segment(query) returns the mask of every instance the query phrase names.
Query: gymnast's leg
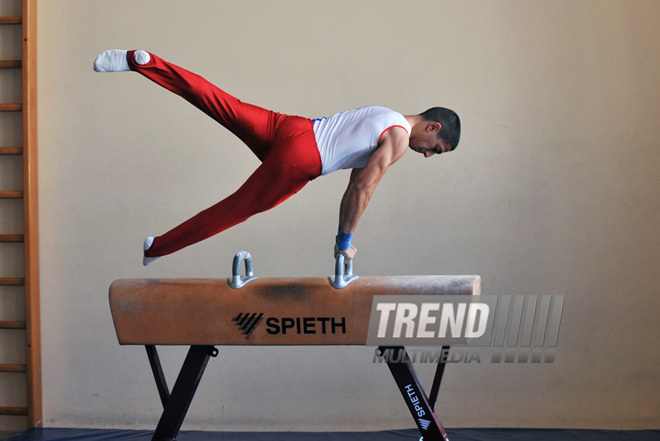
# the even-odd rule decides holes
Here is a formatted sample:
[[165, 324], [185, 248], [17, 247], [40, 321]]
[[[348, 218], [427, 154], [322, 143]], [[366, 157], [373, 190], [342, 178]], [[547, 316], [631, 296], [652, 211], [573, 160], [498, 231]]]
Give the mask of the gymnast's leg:
[[207, 238], [243, 221], [255, 214], [269, 209], [284, 201], [321, 173], [321, 163], [311, 120], [277, 113], [244, 103], [218, 88], [203, 78], [145, 51], [128, 51], [110, 50], [98, 55], [93, 68], [100, 72], [112, 72], [134, 70], [187, 100], [220, 123], [245, 142], [263, 163], [245, 183], [233, 194], [161, 236], [147, 239], [144, 244], [144, 264], [148, 265], [157, 258], [174, 252]]
[[268, 151], [274, 129], [282, 115], [241, 101], [220, 89], [202, 77], [145, 51], [108, 50], [100, 54], [95, 61], [94, 70], [101, 72], [114, 72], [132, 70], [139, 73], [172, 92], [182, 97], [221, 124], [233, 133], [247, 145], [259, 159], [263, 160]]
[[267, 210], [281, 203], [297, 192], [308, 182], [321, 174], [321, 162], [314, 138], [312, 122], [308, 119], [297, 117], [289, 117], [295, 125], [303, 126], [305, 132], [286, 139], [271, 148], [270, 154], [250, 177], [236, 192], [161, 236], [155, 238], [152, 245], [145, 250], [145, 266], [155, 258], [169, 254], [219, 233], [247, 219], [253, 215]]

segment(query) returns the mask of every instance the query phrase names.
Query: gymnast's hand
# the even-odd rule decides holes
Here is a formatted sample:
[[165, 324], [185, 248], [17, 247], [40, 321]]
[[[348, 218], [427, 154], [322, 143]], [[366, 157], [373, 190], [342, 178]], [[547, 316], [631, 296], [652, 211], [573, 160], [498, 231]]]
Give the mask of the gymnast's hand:
[[346, 262], [351, 261], [355, 256], [357, 252], [357, 249], [352, 243], [350, 248], [346, 250], [338, 250], [338, 248], [336, 244], [335, 245], [334, 250], [334, 252], [335, 260], [339, 254], [340, 254], [344, 255], [345, 259]]

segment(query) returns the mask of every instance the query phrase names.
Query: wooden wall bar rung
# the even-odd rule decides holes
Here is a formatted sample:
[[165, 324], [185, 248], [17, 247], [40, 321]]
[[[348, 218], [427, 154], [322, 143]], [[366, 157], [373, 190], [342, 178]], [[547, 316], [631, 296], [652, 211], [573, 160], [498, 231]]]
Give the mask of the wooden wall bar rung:
[[0, 104], [0, 111], [7, 112], [14, 112], [21, 111], [22, 109], [22, 104], [18, 103], [2, 103], [4, 104]]
[[24, 152], [23, 151], [22, 147], [0, 147], [0, 155], [20, 155]]
[[0, 415], [20, 416], [24, 416], [28, 414], [27, 409], [28, 408], [22, 407], [0, 407]]
[[0, 329], [25, 329], [26, 323], [25, 321], [0, 321]]
[[0, 191], [0, 199], [22, 199], [24, 194], [23, 191], [13, 190], [3, 190], [5, 191]]
[[0, 234], [0, 243], [22, 243], [24, 240], [24, 235], [20, 234]]
[[22, 64], [22, 60], [0, 60], [0, 69], [6, 69], [21, 68]]
[[0, 372], [9, 373], [25, 373], [27, 370], [27, 366], [24, 364], [0, 364]]
[[25, 279], [23, 278], [7, 277], [0, 277], [0, 286], [24, 286], [25, 284]]
[[20, 16], [3, 16], [5, 17], [0, 17], [0, 25], [13, 24], [21, 24], [22, 22], [22, 17]]

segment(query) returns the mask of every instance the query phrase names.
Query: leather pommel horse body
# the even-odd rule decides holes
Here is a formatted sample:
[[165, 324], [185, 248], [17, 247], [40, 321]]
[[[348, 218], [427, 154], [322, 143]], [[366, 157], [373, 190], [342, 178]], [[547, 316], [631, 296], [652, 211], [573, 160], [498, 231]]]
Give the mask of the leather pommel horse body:
[[[119, 279], [110, 286], [110, 307], [119, 342], [123, 345], [145, 345], [164, 409], [152, 440], [156, 441], [175, 440], [209, 358], [218, 354], [217, 345], [366, 345], [373, 296], [390, 295], [479, 295], [481, 279], [477, 276], [398, 276], [394, 277], [359, 277], [343, 289], [336, 289], [327, 278], [257, 278], [239, 289], [232, 288], [228, 279]], [[430, 441], [447, 439], [445, 431], [433, 409], [445, 364], [439, 363], [430, 396], [426, 394], [411, 362], [392, 363], [388, 365], [424, 439]], [[155, 345], [190, 345], [187, 357], [171, 393], [165, 380]], [[414, 388], [420, 400], [416, 409], [410, 401], [410, 387]], [[424, 408], [426, 419], [418, 422], [419, 406]], [[402, 352], [406, 356], [404, 347], [394, 347]]]

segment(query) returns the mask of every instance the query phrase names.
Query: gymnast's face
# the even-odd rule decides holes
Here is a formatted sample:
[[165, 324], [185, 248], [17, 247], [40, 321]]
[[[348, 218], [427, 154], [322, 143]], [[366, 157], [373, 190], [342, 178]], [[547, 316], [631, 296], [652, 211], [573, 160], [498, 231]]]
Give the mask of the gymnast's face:
[[423, 130], [413, 131], [410, 137], [409, 146], [412, 150], [418, 153], [423, 154], [425, 158], [447, 152], [451, 150], [451, 145], [446, 141], [437, 136], [441, 128], [440, 123], [434, 122], [425, 123]]

